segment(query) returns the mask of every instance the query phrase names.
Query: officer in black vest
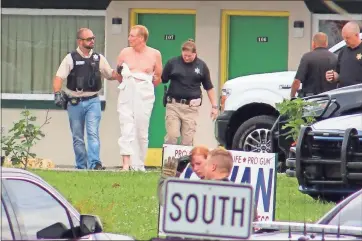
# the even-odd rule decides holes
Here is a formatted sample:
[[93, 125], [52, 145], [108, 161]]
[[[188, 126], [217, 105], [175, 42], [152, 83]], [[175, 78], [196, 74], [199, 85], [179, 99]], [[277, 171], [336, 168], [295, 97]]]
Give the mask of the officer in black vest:
[[[121, 81], [121, 77], [116, 71], [112, 69], [103, 55], [93, 52], [95, 38], [92, 31], [86, 28], [81, 28], [77, 33], [77, 38], [78, 48], [65, 56], [53, 80], [53, 88], [55, 95], [55, 104], [60, 107], [67, 109], [73, 138], [73, 145], [76, 162], [76, 168], [81, 169], [95, 169], [99, 170], [104, 169], [100, 160], [99, 126], [101, 118], [101, 104], [98, 94], [102, 87], [102, 78]], [[87, 133], [88, 153], [85, 147], [84, 136], [84, 127], [86, 128]], [[66, 86], [62, 92], [62, 84], [65, 79], [67, 80]]]

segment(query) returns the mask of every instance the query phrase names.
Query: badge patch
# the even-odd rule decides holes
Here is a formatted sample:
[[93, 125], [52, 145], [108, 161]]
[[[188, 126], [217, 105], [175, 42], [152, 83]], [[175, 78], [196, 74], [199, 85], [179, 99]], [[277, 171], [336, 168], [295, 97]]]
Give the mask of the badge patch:
[[93, 57], [94, 61], [98, 61], [99, 57], [98, 59], [98, 55], [93, 55]]
[[197, 68], [195, 68], [195, 73], [200, 74], [200, 70], [197, 66]]
[[356, 56], [357, 59], [360, 60], [362, 59], [362, 54], [360, 53], [359, 52]]
[[75, 104], [77, 103], [77, 99], [73, 98], [72, 100], [71, 98], [71, 103], [74, 104]]

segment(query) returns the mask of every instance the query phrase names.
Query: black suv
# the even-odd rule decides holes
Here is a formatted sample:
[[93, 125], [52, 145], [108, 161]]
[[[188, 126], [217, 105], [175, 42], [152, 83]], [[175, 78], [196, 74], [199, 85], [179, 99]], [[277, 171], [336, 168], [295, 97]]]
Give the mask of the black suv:
[[290, 177], [296, 177], [299, 185], [299, 191], [314, 198], [318, 198], [333, 202], [337, 202], [362, 188], [362, 113], [358, 114], [348, 115], [332, 118], [318, 122], [310, 126], [302, 127], [296, 146], [290, 148], [290, 155], [286, 162], [287, 169], [285, 174]]
[[[362, 84], [358, 84], [351, 86], [340, 88], [326, 92], [317, 95], [303, 98], [306, 100], [317, 103], [313, 108], [310, 113], [313, 113], [316, 121], [320, 121], [328, 118], [341, 116], [359, 113], [362, 113]], [[286, 122], [286, 116], [279, 116], [272, 129], [273, 136], [272, 141], [272, 148], [275, 153], [282, 151], [283, 156], [288, 157], [290, 148], [294, 141], [290, 138], [285, 138], [285, 133], [289, 131], [288, 129], [283, 130], [282, 127]], [[285, 158], [279, 158], [280, 161], [278, 165], [278, 172], [285, 172], [286, 168], [285, 162]]]

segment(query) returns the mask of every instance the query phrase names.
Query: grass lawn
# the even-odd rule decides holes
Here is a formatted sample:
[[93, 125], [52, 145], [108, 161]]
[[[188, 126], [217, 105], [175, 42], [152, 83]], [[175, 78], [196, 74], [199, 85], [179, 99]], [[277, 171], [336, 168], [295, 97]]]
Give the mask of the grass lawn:
[[[78, 209], [80, 213], [87, 213], [99, 215], [103, 223], [106, 232], [121, 233], [130, 235], [139, 240], [149, 239], [157, 236], [158, 214], [157, 181], [159, 176], [159, 172], [140, 173], [132, 172], [127, 173], [107, 172], [69, 172], [43, 171], [36, 170], [35, 173], [39, 175], [56, 188]], [[283, 175], [278, 175], [276, 201], [276, 220], [281, 220], [302, 221], [313, 222], [320, 218], [327, 211], [335, 205], [331, 203], [324, 204], [312, 199], [309, 196], [301, 194], [298, 190], [296, 179], [288, 178]]]

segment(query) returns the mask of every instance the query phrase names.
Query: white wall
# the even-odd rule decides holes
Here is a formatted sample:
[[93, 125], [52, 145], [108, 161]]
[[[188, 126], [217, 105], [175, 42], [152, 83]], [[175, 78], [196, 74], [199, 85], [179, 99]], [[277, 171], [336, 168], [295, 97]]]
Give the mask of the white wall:
[[[266, 11], [290, 11], [289, 36], [289, 62], [288, 66], [290, 70], [295, 70], [299, 63], [300, 58], [305, 52], [310, 50], [311, 28], [311, 15], [303, 1], [112, 1], [107, 9], [106, 28], [106, 56], [111, 65], [115, 68], [117, 55], [121, 49], [127, 46], [129, 12], [130, 8], [165, 8], [172, 9], [176, 8], [197, 9], [196, 22], [196, 36], [199, 56], [206, 61], [210, 69], [213, 82], [217, 91], [221, 88], [218, 84], [219, 74], [219, 55], [220, 35], [221, 9], [253, 10]], [[52, 110], [49, 115], [52, 117], [51, 124], [44, 128], [46, 136], [44, 140], [40, 141], [34, 149], [39, 157], [52, 159], [57, 164], [74, 165], [74, 156], [67, 114], [63, 111]], [[120, 165], [119, 148], [117, 142], [119, 135], [118, 115], [116, 111], [117, 89], [117, 83], [108, 81], [107, 92], [107, 105], [102, 117], [100, 129], [101, 134], [101, 159], [106, 166]], [[199, 123], [195, 139], [195, 144], [203, 144], [214, 148], [217, 144], [214, 135], [214, 124], [209, 117], [211, 107], [207, 99], [206, 93], [204, 93], [205, 98], [200, 113]], [[15, 109], [2, 109], [2, 125], [9, 126], [14, 118], [18, 118], [20, 111]], [[119, 35], [111, 35], [111, 21], [113, 17], [121, 17], [123, 21], [123, 32]], [[293, 23], [297, 20], [303, 20], [305, 25], [304, 37], [297, 39], [293, 38]], [[35, 110], [34, 112], [41, 120], [45, 115], [45, 110]]]

